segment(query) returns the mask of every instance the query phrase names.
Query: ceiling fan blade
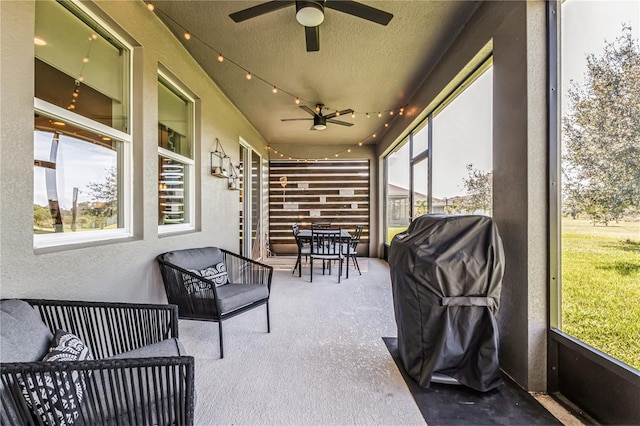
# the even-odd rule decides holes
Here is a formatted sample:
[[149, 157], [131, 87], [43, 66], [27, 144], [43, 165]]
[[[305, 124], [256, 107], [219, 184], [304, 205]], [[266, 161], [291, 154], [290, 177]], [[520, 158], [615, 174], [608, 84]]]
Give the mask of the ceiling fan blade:
[[313, 120], [313, 118], [290, 118], [288, 119], [281, 119], [282, 122], [291, 121], [306, 121]]
[[305, 27], [306, 47], [307, 52], [319, 51], [319, 26], [314, 27]]
[[304, 110], [306, 112], [315, 117], [316, 113], [312, 109], [305, 105], [300, 105], [300, 108]]
[[352, 109], [347, 109], [345, 110], [339, 111], [339, 113], [336, 112], [326, 115], [325, 118], [330, 119], [340, 115], [350, 114], [354, 112]]
[[349, 127], [353, 125], [353, 123], [346, 122], [338, 120], [333, 119], [329, 119], [328, 118], [327, 123], [337, 124]]
[[291, 5], [295, 4], [295, 1], [270, 1], [231, 14], [228, 16], [237, 23], [271, 12], [287, 7]]
[[387, 12], [353, 1], [346, 1], [337, 0], [333, 1], [326, 1], [324, 5], [326, 8], [330, 8], [336, 10], [358, 17], [383, 25], [387, 25], [393, 17], [393, 15]]

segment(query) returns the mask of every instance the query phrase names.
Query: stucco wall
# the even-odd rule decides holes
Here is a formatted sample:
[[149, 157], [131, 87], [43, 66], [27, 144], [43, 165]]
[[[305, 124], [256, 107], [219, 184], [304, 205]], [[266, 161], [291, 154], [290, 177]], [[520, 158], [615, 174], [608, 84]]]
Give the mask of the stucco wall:
[[[134, 54], [133, 159], [134, 238], [126, 241], [34, 251], [32, 230], [33, 214], [33, 179], [34, 3], [30, 1], [4, 1], [0, 3], [1, 84], [0, 231], [0, 294], [2, 298], [20, 297], [151, 302], [166, 302], [157, 265], [154, 259], [157, 254], [173, 249], [210, 245], [215, 245], [238, 251], [239, 192], [226, 190], [227, 181], [209, 176], [209, 152], [213, 150], [215, 138], [219, 138], [233, 161], [237, 163], [240, 137], [263, 156], [267, 157], [266, 142], [220, 91], [155, 15], [147, 10], [143, 2], [99, 1], [90, 6], [109, 22], [122, 28], [136, 46]], [[199, 98], [200, 125], [197, 130], [196, 159], [196, 232], [159, 237], [157, 222], [157, 75], [159, 64], [163, 65]]]
[[[506, 255], [506, 266], [499, 317], [500, 339], [500, 362], [503, 370], [529, 391], [546, 391], [547, 272], [547, 193], [546, 38], [545, 3], [541, 1], [497, 1], [482, 3], [421, 86], [407, 110], [415, 112], [398, 118], [377, 148], [381, 156], [421, 120], [420, 111], [432, 106], [435, 98], [452, 86], [451, 82], [491, 40], [493, 44], [493, 146], [494, 197], [493, 214], [502, 237]], [[380, 181], [378, 187], [381, 195], [384, 183]], [[382, 205], [377, 213], [382, 216]]]

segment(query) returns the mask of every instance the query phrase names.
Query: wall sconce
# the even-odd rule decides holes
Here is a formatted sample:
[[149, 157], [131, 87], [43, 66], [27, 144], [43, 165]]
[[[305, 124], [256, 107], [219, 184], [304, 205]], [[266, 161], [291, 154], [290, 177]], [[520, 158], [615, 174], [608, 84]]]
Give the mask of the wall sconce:
[[230, 170], [228, 178], [228, 189], [233, 190], [240, 190], [239, 179], [239, 174], [237, 169], [230, 161], [229, 164], [229, 170]]
[[221, 144], [218, 138], [215, 139], [216, 144], [213, 152], [211, 152], [211, 174], [216, 177], [225, 178], [229, 177], [227, 169], [227, 163], [231, 164], [230, 161], [230, 157], [228, 157]]

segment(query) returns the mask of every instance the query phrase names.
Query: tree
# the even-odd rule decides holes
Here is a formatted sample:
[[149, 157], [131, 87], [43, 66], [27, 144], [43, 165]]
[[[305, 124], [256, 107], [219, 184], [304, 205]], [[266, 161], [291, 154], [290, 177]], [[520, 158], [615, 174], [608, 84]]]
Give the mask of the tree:
[[[105, 218], [113, 216], [117, 211], [117, 172], [116, 168], [112, 167], [107, 169], [106, 168], [105, 179], [103, 182], [89, 182], [87, 185], [90, 193], [90, 197], [93, 202], [89, 207], [89, 211], [92, 216]], [[100, 222], [100, 227], [104, 227], [106, 223], [106, 219]]]
[[474, 168], [473, 164], [467, 164], [466, 168], [468, 172], [468, 177], [463, 179], [463, 184], [465, 189], [466, 195], [462, 197], [452, 200], [451, 210], [461, 212], [472, 213], [480, 211], [490, 215], [492, 211], [492, 172], [483, 171]]
[[640, 50], [637, 39], [633, 38], [630, 27], [623, 26], [621, 36], [612, 43], [606, 43], [603, 53], [599, 58], [592, 54], [587, 56], [587, 69], [584, 82], [580, 84], [573, 82], [568, 92], [569, 112], [564, 116], [563, 127], [563, 205], [569, 207], [571, 214], [584, 213], [595, 223], [608, 223], [621, 217], [629, 210], [640, 206]]

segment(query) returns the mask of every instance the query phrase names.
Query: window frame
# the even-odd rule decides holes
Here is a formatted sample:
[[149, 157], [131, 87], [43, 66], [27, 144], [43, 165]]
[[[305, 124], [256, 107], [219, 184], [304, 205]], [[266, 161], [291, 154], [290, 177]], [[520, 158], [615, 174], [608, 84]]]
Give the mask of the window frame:
[[[195, 184], [196, 156], [196, 98], [192, 93], [185, 85], [181, 83], [166, 70], [162, 69], [158, 69], [157, 76], [158, 74], [157, 83], [165, 85], [166, 88], [173, 92], [178, 92], [180, 96], [186, 98], [190, 104], [190, 121], [189, 125], [191, 133], [191, 158], [186, 157], [164, 148], [157, 146], [158, 151], [157, 153], [158, 157], [164, 157], [178, 162], [186, 166], [184, 190], [186, 200], [185, 205], [188, 209], [185, 213], [185, 218], [189, 222], [182, 223], [158, 225], [158, 233], [160, 236], [174, 233], [189, 232], [195, 230], [195, 223], [196, 219], [195, 210], [195, 194], [196, 188]], [[156, 200], [159, 204], [159, 192]]]
[[[98, 27], [100, 33], [107, 34], [115, 40], [122, 48], [127, 50], [128, 60], [127, 68], [128, 78], [126, 82], [128, 95], [127, 99], [129, 115], [127, 119], [126, 132], [121, 131], [36, 97], [34, 92], [34, 113], [38, 113], [87, 130], [93, 132], [107, 136], [119, 142], [118, 168], [119, 212], [122, 216], [123, 227], [115, 229], [77, 232], [66, 232], [50, 234], [33, 234], [33, 249], [44, 249], [52, 247], [61, 247], [73, 245], [129, 238], [133, 237], [132, 223], [133, 213], [133, 121], [131, 117], [133, 101], [133, 78], [134, 48], [123, 36], [95, 14], [75, 0], [61, 5], [66, 8], [80, 21], [92, 28]], [[34, 53], [33, 58], [35, 64], [36, 57]]]

